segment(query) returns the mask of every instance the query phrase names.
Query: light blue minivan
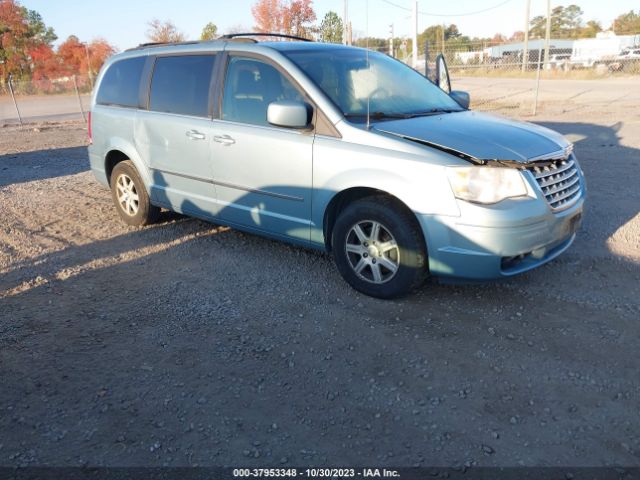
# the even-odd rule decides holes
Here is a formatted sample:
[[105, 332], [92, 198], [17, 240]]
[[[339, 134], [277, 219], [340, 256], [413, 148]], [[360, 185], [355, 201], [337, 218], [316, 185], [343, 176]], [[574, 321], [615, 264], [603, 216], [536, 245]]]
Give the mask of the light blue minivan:
[[261, 235], [331, 252], [344, 279], [358, 291], [380, 298], [398, 297], [420, 286], [428, 275], [452, 279], [485, 280], [511, 276], [544, 264], [570, 247], [581, 221], [585, 192], [584, 177], [570, 145], [560, 134], [538, 126], [471, 111], [467, 93], [450, 90], [446, 64], [439, 58], [436, 83], [387, 55], [352, 47], [295, 40], [259, 42], [246, 35], [233, 35], [215, 41], [143, 45], [110, 58], [98, 77], [91, 107], [89, 156], [92, 170], [99, 181], [110, 187], [119, 216], [129, 225], [151, 224], [163, 208]]

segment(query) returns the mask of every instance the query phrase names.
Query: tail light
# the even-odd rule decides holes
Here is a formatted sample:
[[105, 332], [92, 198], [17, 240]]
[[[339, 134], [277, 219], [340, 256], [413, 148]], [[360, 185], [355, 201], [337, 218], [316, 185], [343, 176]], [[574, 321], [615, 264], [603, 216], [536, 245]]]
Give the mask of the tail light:
[[89, 144], [92, 144], [92, 137], [91, 118], [91, 112], [90, 110], [87, 114], [87, 120], [88, 132], [88, 136]]

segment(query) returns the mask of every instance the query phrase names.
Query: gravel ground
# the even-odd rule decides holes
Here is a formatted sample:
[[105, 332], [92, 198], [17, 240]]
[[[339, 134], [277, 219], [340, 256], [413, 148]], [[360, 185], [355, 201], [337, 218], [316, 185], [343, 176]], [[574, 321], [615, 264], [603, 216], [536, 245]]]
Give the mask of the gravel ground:
[[503, 282], [471, 286], [442, 286], [430, 281], [419, 293], [399, 301], [381, 301], [359, 295], [342, 281], [328, 256], [167, 213], [159, 224], [141, 229], [127, 227], [117, 219], [108, 191], [96, 183], [88, 169], [84, 126], [76, 123], [0, 128], [0, 465], [184, 466], [188, 465], [297, 466], [529, 465], [560, 466], [640, 465], [640, 394], [638, 342], [640, 335], [640, 188], [640, 116], [631, 107], [613, 117], [562, 112], [535, 120], [559, 130], [573, 140], [589, 184], [589, 203], [584, 225], [573, 247], [557, 260], [533, 272]]

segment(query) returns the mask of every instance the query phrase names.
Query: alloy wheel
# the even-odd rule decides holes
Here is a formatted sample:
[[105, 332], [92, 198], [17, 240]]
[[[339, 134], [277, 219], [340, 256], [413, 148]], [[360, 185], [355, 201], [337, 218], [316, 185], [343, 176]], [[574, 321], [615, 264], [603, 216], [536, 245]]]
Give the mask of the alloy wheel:
[[389, 229], [379, 222], [370, 220], [365, 220], [357, 223], [348, 231], [345, 246], [346, 253], [350, 266], [360, 278], [375, 284], [381, 284], [390, 281], [398, 271], [400, 264], [400, 251], [396, 241]]
[[121, 174], [117, 177], [116, 186], [118, 203], [123, 211], [128, 215], [133, 217], [138, 213], [139, 207], [139, 198], [135, 184], [129, 176], [125, 174]]

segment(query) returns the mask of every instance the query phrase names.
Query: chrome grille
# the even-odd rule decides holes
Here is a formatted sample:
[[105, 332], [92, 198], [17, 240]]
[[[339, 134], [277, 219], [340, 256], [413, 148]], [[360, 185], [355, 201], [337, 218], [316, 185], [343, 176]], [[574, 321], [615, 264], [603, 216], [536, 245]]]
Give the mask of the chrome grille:
[[555, 211], [567, 208], [575, 203], [581, 195], [580, 178], [579, 180], [578, 169], [572, 156], [566, 159], [555, 160], [542, 166], [534, 166], [527, 168], [534, 176], [546, 199], [551, 208]]

